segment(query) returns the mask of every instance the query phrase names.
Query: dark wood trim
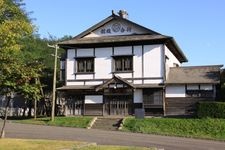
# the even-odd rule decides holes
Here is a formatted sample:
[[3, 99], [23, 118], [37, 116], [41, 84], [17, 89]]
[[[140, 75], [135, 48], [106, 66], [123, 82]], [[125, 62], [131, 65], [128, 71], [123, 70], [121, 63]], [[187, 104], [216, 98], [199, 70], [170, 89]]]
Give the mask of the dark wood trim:
[[[76, 75], [89, 74], [95, 74], [95, 72], [75, 72], [74, 74]], [[79, 79], [77, 80], [75, 81], [77, 81], [81, 80]], [[90, 80], [92, 80], [91, 78]], [[83, 79], [82, 78], [82, 80], [83, 80]]]
[[[133, 77], [134, 79], [134, 57], [132, 57], [132, 70], [133, 68], [132, 77], [132, 84], [134, 82]], [[134, 53], [134, 46], [132, 44], [132, 55], [135, 56]]]
[[162, 93], [163, 91], [163, 115], [166, 116], [166, 98], [165, 94], [166, 92], [164, 87]]
[[[74, 63], [74, 73], [78, 72], [77, 71], [77, 63], [76, 59], [77, 55], [77, 48], [75, 48], [75, 52]], [[76, 78], [76, 73], [75, 75], [75, 80]]]
[[[95, 53], [95, 48], [93, 48], [93, 52], [94, 60], [94, 73], [95, 71], [95, 62], [96, 54], [95, 56], [96, 51]], [[95, 79], [95, 72], [93, 75], [93, 79]]]
[[129, 57], [130, 56], [131, 57], [135, 55], [133, 54], [126, 54], [122, 55], [113, 55], [110, 57]]
[[73, 58], [78, 59], [83, 59], [83, 58], [85, 59], [88, 58], [86, 59], [91, 58], [97, 58], [94, 56], [78, 56]]
[[163, 72], [163, 77], [164, 83], [166, 80], [166, 58], [165, 51], [165, 47], [166, 46], [162, 45], [162, 58]]
[[[144, 77], [144, 45], [142, 45], [142, 78], [145, 78]], [[142, 84], [144, 84], [144, 80], [142, 79]]]
[[[113, 58], [110, 59], [112, 59], [111, 64], [111, 71], [113, 76], [114, 76], [115, 64], [115, 62]], [[112, 48], [112, 57], [114, 54], [114, 45]]]
[[[145, 78], [124, 78], [122, 79], [129, 80], [151, 80], [164, 79], [161, 77], [147, 77]], [[110, 79], [78, 79], [76, 80], [67, 80], [67, 82], [84, 81], [106, 81]]]
[[111, 72], [112, 74], [119, 73], [133, 73], [135, 71], [115, 71]]

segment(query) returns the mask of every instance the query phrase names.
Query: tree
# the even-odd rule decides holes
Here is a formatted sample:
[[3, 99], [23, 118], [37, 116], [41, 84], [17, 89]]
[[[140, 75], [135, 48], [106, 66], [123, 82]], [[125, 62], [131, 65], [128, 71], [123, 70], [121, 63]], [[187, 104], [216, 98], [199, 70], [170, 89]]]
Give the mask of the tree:
[[1, 138], [3, 137], [4, 133], [5, 124], [7, 119], [7, 112], [9, 104], [13, 94], [16, 92], [19, 92], [24, 84], [31, 80], [30, 76], [25, 74], [26, 66], [19, 58], [20, 52], [24, 45], [20, 42], [26, 37], [32, 35], [33, 31], [33, 27], [26, 14], [24, 10], [18, 7], [22, 5], [22, 0], [18, 1], [14, 0], [0, 0], [0, 63], [0, 94], [6, 96], [6, 102], [4, 120], [3, 125], [1, 133]]

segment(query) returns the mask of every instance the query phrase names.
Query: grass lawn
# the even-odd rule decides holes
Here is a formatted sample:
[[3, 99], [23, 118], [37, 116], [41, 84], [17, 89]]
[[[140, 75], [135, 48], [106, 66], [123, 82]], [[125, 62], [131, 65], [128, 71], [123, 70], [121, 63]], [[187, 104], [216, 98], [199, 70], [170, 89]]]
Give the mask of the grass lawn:
[[83, 150], [106, 150], [104, 149], [111, 150], [154, 150], [154, 148], [150, 148], [134, 147], [116, 146], [107, 146], [95, 145], [87, 146], [91, 144], [90, 143], [71, 141], [65, 141], [47, 140], [37, 140], [19, 139], [0, 139], [0, 150], [43, 150], [78, 150], [76, 149]]
[[204, 119], [197, 119], [191, 118], [193, 119], [173, 118], [147, 118], [143, 119], [127, 118], [124, 123], [123, 128], [122, 130], [127, 131], [144, 133], [148, 133], [164, 135], [180, 136], [185, 137], [201, 138], [205, 139], [224, 140], [225, 140], [225, 119], [212, 119], [208, 118]]
[[25, 119], [13, 120], [14, 122], [19, 123], [33, 124], [42, 125], [43, 125], [60, 126], [69, 127], [86, 128], [92, 119], [92, 117], [55, 117], [55, 119], [53, 123], [49, 117], [45, 118], [37, 118], [36, 120], [32, 119]]

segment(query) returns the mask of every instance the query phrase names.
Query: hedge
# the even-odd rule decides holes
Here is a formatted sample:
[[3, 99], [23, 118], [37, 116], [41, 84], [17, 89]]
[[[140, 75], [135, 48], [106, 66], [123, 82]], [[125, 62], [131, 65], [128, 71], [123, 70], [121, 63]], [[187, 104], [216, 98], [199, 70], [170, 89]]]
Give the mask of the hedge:
[[210, 101], [212, 102], [207, 101], [203, 102], [204, 101], [197, 103], [197, 116], [200, 118], [204, 118], [208, 117], [213, 118], [225, 118], [225, 102], [214, 102]]

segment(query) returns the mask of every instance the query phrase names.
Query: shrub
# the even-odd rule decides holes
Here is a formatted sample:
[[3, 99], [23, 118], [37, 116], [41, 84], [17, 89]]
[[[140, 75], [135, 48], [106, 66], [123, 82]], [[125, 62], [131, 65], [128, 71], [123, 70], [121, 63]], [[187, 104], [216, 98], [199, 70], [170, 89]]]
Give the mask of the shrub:
[[208, 102], [199, 102], [197, 105], [197, 116], [200, 118], [204, 118], [208, 117], [215, 118], [225, 118], [225, 102], [210, 102], [206, 101]]

